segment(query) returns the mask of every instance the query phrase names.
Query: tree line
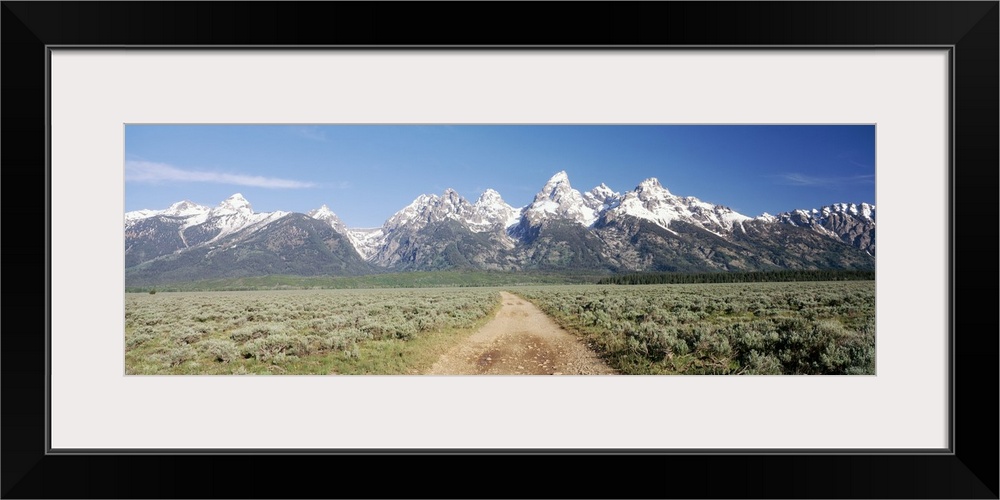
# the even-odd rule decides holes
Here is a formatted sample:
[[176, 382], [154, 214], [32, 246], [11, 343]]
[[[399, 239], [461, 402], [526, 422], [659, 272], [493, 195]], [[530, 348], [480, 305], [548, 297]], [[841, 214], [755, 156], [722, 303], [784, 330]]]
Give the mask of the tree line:
[[834, 270], [792, 270], [770, 271], [691, 273], [631, 273], [600, 279], [597, 284], [635, 285], [649, 284], [726, 283], [765, 282], [826, 281], [875, 280], [875, 270]]

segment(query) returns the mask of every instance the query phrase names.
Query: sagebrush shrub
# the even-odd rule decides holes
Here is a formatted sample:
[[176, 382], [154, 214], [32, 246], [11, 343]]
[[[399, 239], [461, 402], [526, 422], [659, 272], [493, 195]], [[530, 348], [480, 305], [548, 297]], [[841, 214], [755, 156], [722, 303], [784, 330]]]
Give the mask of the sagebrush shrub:
[[170, 334], [171, 339], [178, 345], [189, 344], [195, 343], [205, 335], [206, 330], [193, 328], [185, 325], [181, 325], [174, 329]]
[[234, 330], [230, 333], [230, 337], [233, 341], [240, 342], [245, 342], [270, 336], [277, 335], [285, 335], [288, 329], [285, 325], [278, 323], [261, 323], [259, 324], [252, 324], [241, 327]]
[[146, 342], [156, 337], [150, 333], [135, 333], [126, 337], [125, 346], [126, 350], [134, 348], [139, 346]]
[[240, 351], [235, 343], [226, 339], [208, 339], [200, 345], [201, 350], [217, 361], [227, 363], [239, 359], [240, 355]]
[[566, 326], [585, 334], [608, 360], [627, 373], [710, 373], [807, 374], [874, 373], [875, 340], [874, 327], [874, 282], [825, 282], [821, 283], [764, 283], [733, 285], [674, 285], [643, 287], [594, 287], [584, 293], [577, 287], [517, 290]]
[[161, 363], [167, 367], [174, 367], [194, 358], [196, 354], [196, 352], [194, 348], [188, 345], [182, 345], [184, 346], [175, 347], [159, 353], [156, 356]]
[[255, 339], [245, 344], [242, 349], [243, 356], [251, 356], [262, 362], [270, 361], [279, 354], [285, 353], [290, 354], [294, 352], [302, 352], [303, 348], [302, 338], [292, 336], [284, 334], [276, 334]]

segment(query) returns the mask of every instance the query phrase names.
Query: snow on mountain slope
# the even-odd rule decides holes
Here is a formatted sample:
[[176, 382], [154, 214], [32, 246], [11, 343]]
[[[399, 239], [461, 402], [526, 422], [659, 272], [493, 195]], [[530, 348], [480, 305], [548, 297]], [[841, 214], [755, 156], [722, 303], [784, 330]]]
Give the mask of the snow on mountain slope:
[[420, 195], [406, 207], [392, 215], [383, 226], [386, 234], [403, 227], [418, 229], [424, 227], [431, 223], [452, 220], [460, 222], [474, 232], [490, 232], [500, 230], [516, 223], [521, 211], [504, 202], [499, 193], [491, 189], [486, 190], [474, 205], [450, 188], [441, 195]]
[[328, 223], [335, 231], [347, 238], [355, 249], [363, 258], [367, 259], [373, 255], [378, 249], [382, 242], [381, 238], [384, 234], [381, 228], [348, 228], [338, 216], [324, 204], [320, 208], [312, 210], [306, 214], [310, 217]]
[[236, 193], [222, 202], [216, 207], [210, 210], [204, 223], [220, 231], [208, 242], [213, 242], [230, 234], [252, 227], [257, 227], [285, 216], [290, 212], [279, 211], [264, 213], [255, 213], [250, 203], [240, 193]]
[[254, 213], [250, 204], [239, 192], [224, 200], [214, 208], [196, 204], [187, 200], [175, 203], [166, 209], [162, 210], [139, 210], [125, 213], [126, 230], [141, 221], [155, 217], [159, 217], [172, 221], [177, 224], [177, 229], [181, 234], [181, 239], [185, 229], [200, 226], [205, 230], [211, 230], [218, 231], [210, 241], [214, 241], [227, 235], [251, 227], [255, 227], [280, 218], [290, 212], [279, 211], [263, 213]]
[[582, 194], [585, 205], [599, 214], [608, 209], [618, 206], [622, 199], [622, 195], [614, 191], [603, 183], [588, 192]]
[[130, 212], [126, 212], [125, 217], [126, 224], [132, 223], [139, 220], [160, 216], [185, 219], [185, 224], [188, 226], [204, 222], [211, 208], [206, 206], [196, 204], [187, 200], [175, 203], [165, 210], [156, 210], [144, 209]]
[[306, 215], [312, 218], [326, 222], [335, 230], [339, 233], [343, 234], [347, 234], [347, 228], [340, 218], [332, 211], [329, 208], [325, 203], [320, 208], [309, 211]]
[[426, 227], [429, 223], [451, 220], [466, 222], [474, 218], [475, 212], [473, 205], [463, 198], [455, 190], [448, 188], [441, 196], [435, 195], [420, 195], [406, 207], [396, 213], [387, 220], [383, 227], [387, 234], [397, 229], [404, 227], [415, 229]]
[[779, 214], [778, 218], [788, 223], [795, 225], [810, 225], [814, 224], [822, 226], [826, 224], [831, 218], [839, 215], [857, 218], [861, 220], [875, 222], [875, 206], [867, 203], [856, 204], [852, 203], [837, 203], [830, 205], [824, 206], [818, 209], [799, 209]]
[[141, 220], [153, 217], [160, 214], [162, 211], [146, 209], [140, 209], [142, 210], [131, 211], [125, 213], [125, 219], [126, 227], [135, 222]]
[[474, 209], [475, 217], [469, 221], [474, 231], [478, 228], [482, 231], [499, 228], [507, 228], [517, 223], [521, 214], [521, 210], [513, 207], [506, 203], [498, 192], [492, 189], [487, 189], [479, 198], [474, 205]]
[[[406, 269], [432, 269], [449, 265], [508, 270], [557, 261], [608, 262], [625, 255], [636, 269], [652, 265], [672, 266], [677, 258], [689, 265], [711, 257], [668, 253], [688, 245], [692, 252], [708, 252], [763, 241], [788, 243], [780, 238], [783, 225], [802, 227], [875, 255], [875, 205], [838, 203], [816, 209], [798, 210], [751, 218], [720, 205], [673, 194], [654, 177], [641, 181], [634, 190], [619, 194], [603, 183], [583, 194], [572, 187], [565, 170], [552, 175], [527, 207], [516, 208], [506, 203], [498, 191], [486, 189], [473, 204], [449, 187], [441, 194], [421, 194], [377, 228], [349, 228], [326, 204], [304, 215], [323, 222], [345, 238], [364, 259], [373, 265]], [[247, 199], [237, 193], [212, 208], [185, 200], [162, 210], [139, 210], [125, 213], [126, 261], [131, 265], [210, 244], [220, 252], [269, 233], [268, 227], [292, 230], [286, 225], [268, 226], [290, 212], [256, 213]], [[647, 226], [623, 218], [632, 217], [652, 222], [673, 234], [640, 234]], [[642, 248], [660, 248], [649, 255], [639, 255], [635, 237], [648, 236]], [[571, 224], [542, 224], [548, 221], [567, 221]], [[615, 249], [610, 253], [595, 241]], [[708, 234], [726, 239], [722, 242]], [[686, 223], [683, 231], [677, 223]]]
[[382, 227], [377, 228], [348, 228], [346, 235], [355, 248], [362, 257], [367, 260], [376, 254], [382, 245], [385, 234]]
[[833, 205], [822, 207], [821, 212], [825, 217], [829, 217], [832, 213], [843, 213], [853, 215], [868, 220], [875, 221], [875, 206], [867, 203], [856, 204], [852, 203], [838, 203]]
[[627, 215], [648, 220], [672, 232], [670, 225], [672, 221], [681, 221], [691, 223], [717, 235], [731, 231], [739, 224], [751, 218], [723, 206], [704, 202], [694, 197], [681, 197], [673, 195], [654, 178], [650, 178], [641, 182], [636, 189], [625, 194], [617, 206], [609, 210], [610, 216]]
[[840, 240], [867, 252], [871, 255], [875, 255], [875, 223], [876, 207], [867, 203], [856, 204], [852, 203], [836, 203], [816, 209], [800, 209], [782, 213], [773, 218], [779, 222], [796, 226], [809, 228], [815, 231]]
[[531, 226], [535, 226], [545, 220], [552, 219], [567, 219], [578, 223], [584, 226], [590, 226], [598, 219], [598, 211], [588, 205], [581, 193], [571, 187], [566, 171], [560, 171], [548, 180], [541, 190], [536, 195], [532, 203], [524, 208], [523, 217]]

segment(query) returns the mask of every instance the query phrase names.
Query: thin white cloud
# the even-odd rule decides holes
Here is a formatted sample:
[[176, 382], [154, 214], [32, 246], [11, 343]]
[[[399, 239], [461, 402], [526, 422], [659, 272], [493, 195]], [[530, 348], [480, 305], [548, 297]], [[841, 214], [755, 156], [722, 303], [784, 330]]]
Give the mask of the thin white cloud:
[[130, 160], [125, 163], [125, 179], [130, 182], [149, 183], [153, 184], [167, 182], [202, 182], [279, 189], [289, 189], [314, 187], [315, 183], [285, 179], [239, 174], [192, 170], [181, 169], [167, 164], [145, 161], [138, 161]]
[[299, 135], [307, 139], [322, 142], [327, 142], [327, 138], [325, 134], [321, 129], [314, 127], [301, 127], [296, 129]]
[[831, 186], [835, 186], [848, 184], [869, 183], [874, 182], [875, 175], [859, 175], [835, 177], [823, 177], [811, 176], [799, 173], [787, 173], [782, 175], [778, 176], [783, 184], [798, 186], [812, 186], [816, 187]]

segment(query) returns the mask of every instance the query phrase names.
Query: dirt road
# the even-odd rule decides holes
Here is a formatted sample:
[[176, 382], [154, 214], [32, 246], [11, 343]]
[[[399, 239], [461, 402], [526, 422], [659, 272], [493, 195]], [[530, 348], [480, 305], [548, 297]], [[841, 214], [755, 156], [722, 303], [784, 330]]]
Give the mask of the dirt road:
[[531, 303], [509, 293], [501, 292], [503, 304], [496, 317], [467, 339], [442, 356], [426, 374], [453, 375], [485, 374], [502, 375], [524, 374], [529, 375], [554, 375], [609, 374], [615, 373], [577, 338], [563, 329]]

